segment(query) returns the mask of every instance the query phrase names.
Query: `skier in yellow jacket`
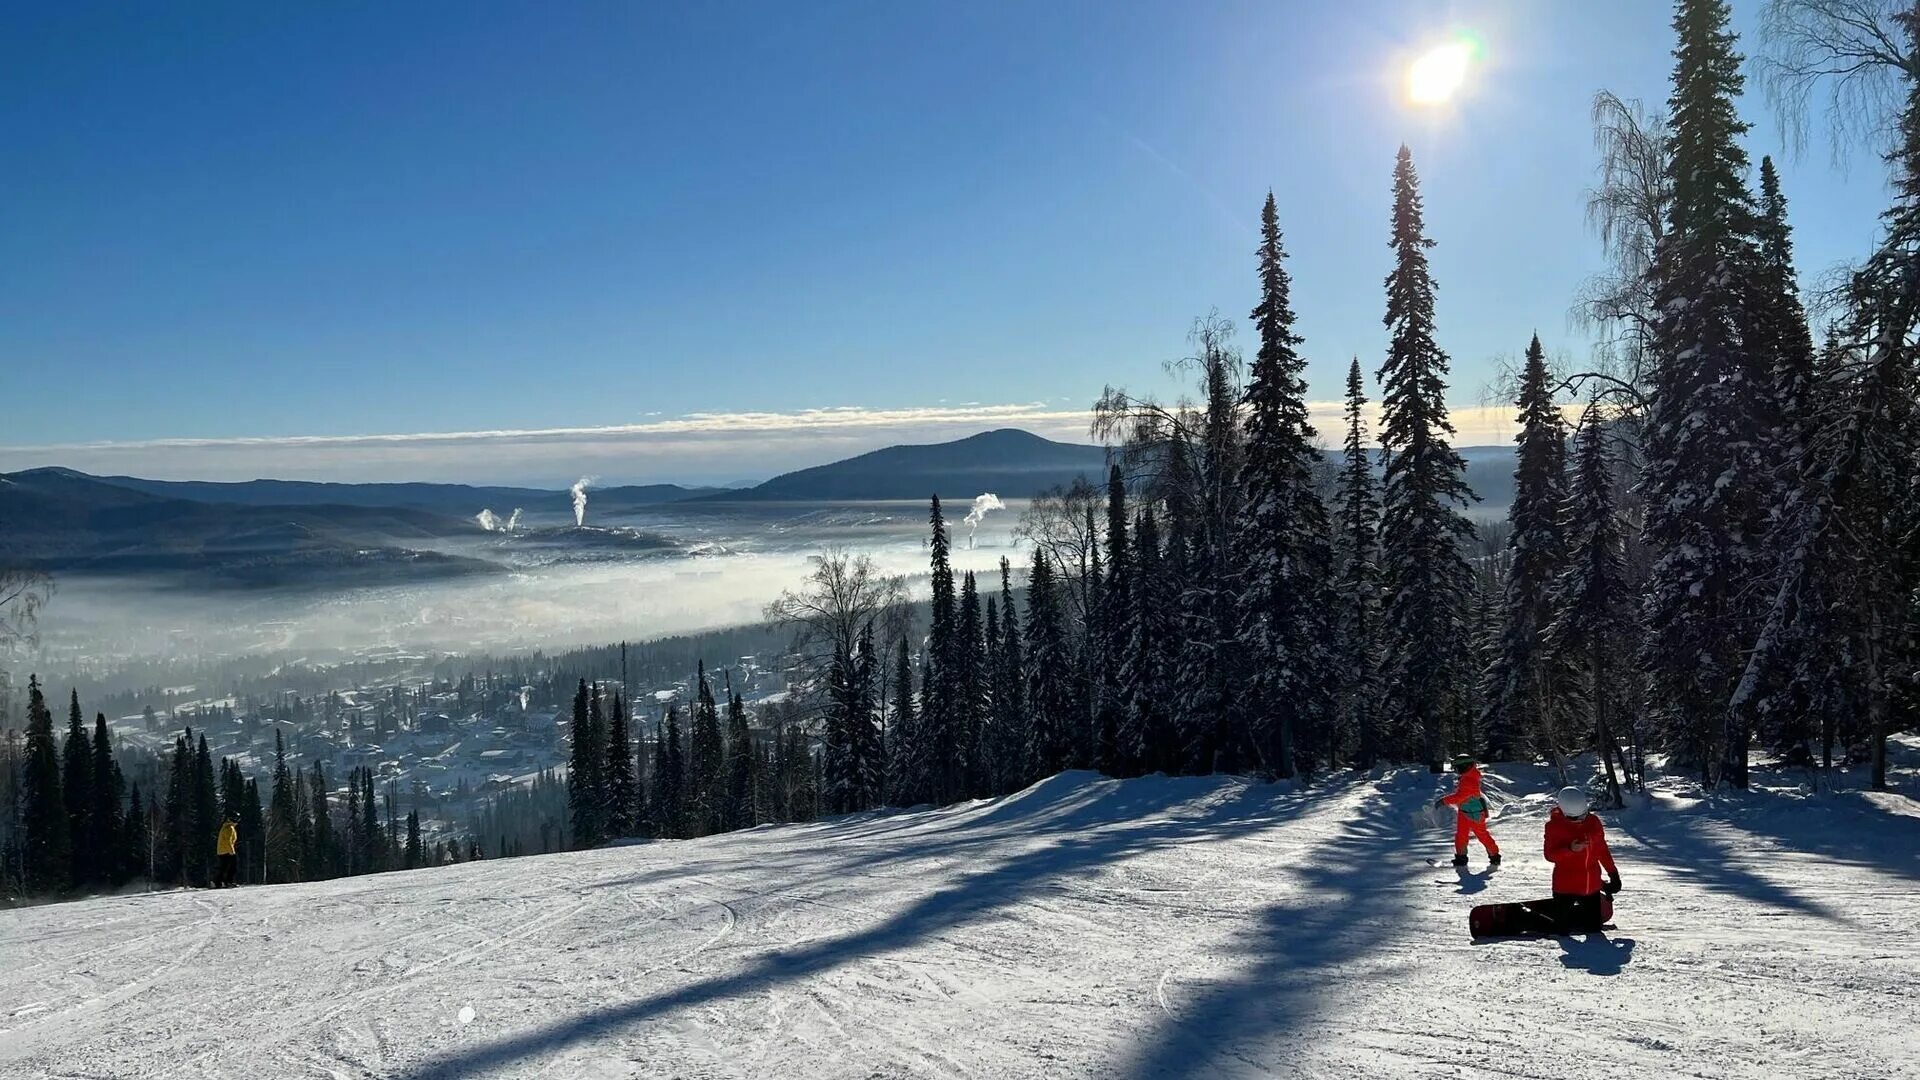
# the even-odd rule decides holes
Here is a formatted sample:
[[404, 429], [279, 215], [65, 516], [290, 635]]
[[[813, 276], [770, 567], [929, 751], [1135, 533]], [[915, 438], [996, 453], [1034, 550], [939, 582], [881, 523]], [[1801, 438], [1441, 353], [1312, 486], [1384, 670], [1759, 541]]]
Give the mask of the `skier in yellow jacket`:
[[218, 833], [216, 852], [218, 864], [214, 884], [216, 888], [235, 887], [237, 883], [237, 825], [230, 814], [223, 822]]

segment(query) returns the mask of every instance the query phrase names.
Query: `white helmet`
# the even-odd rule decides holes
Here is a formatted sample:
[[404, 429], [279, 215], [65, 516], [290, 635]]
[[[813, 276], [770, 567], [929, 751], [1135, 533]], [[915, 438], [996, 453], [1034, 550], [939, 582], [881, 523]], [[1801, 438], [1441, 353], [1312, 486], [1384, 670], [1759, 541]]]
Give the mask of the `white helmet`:
[[1572, 786], [1562, 788], [1555, 796], [1559, 809], [1567, 817], [1577, 819], [1584, 816], [1589, 810], [1589, 796], [1583, 788]]

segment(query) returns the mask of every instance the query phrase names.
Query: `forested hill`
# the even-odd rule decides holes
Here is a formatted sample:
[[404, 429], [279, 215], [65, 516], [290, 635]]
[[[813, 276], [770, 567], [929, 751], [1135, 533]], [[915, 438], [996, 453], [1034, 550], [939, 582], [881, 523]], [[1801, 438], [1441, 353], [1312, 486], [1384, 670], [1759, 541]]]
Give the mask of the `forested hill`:
[[[477, 486], [443, 483], [336, 483], [263, 479], [236, 482], [166, 481], [124, 476], [96, 477], [99, 482], [163, 497], [211, 503], [251, 505], [324, 505], [374, 507], [406, 507], [470, 517], [485, 506], [504, 516], [516, 507], [562, 512], [571, 505], [568, 491], [506, 486]], [[713, 488], [689, 488], [671, 483], [595, 488], [591, 496], [596, 507], [605, 510], [675, 502], [716, 492]]]
[[923, 499], [934, 493], [949, 498], [969, 498], [986, 491], [1008, 498], [1024, 498], [1083, 477], [1092, 483], [1104, 483], [1107, 451], [1101, 446], [1058, 442], [1018, 429], [996, 429], [946, 443], [891, 446], [840, 461], [783, 474], [750, 489], [708, 498], [740, 500], [828, 500]]

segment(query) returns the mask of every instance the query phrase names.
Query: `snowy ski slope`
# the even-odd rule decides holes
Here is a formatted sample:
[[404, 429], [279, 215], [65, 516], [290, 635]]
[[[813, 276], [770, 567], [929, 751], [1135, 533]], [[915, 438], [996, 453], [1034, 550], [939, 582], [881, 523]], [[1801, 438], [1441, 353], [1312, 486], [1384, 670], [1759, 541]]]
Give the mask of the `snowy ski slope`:
[[1608, 820], [1626, 884], [1613, 932], [1596, 937], [1472, 944], [1464, 930], [1470, 904], [1545, 894], [1548, 872], [1539, 855], [1545, 775], [1490, 769], [1508, 863], [1494, 876], [1429, 867], [1450, 841], [1424, 811], [1444, 779], [1411, 771], [1328, 782], [1303, 791], [1223, 779], [1113, 781], [1066, 773], [1004, 801], [309, 885], [142, 895], [0, 913], [0, 1076], [9, 1077], [867, 1077], [1920, 1077], [1920, 804], [1907, 795], [1679, 797], [1680, 785]]

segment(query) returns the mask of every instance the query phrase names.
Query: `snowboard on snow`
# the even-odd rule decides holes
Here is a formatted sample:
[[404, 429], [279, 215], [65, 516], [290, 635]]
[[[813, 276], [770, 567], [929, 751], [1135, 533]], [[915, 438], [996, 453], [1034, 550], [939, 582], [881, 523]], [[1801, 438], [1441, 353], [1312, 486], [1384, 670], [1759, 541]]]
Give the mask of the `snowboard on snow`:
[[1573, 900], [1553, 897], [1523, 902], [1475, 906], [1470, 913], [1470, 933], [1475, 938], [1537, 934], [1554, 935], [1592, 932], [1600, 929], [1613, 918], [1612, 898], [1601, 892], [1593, 897]]

